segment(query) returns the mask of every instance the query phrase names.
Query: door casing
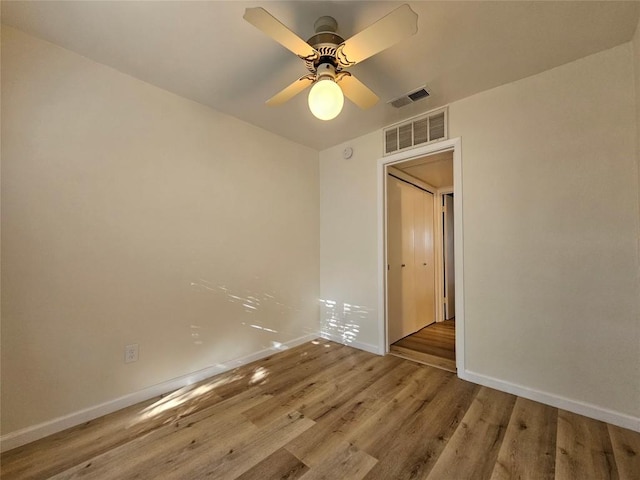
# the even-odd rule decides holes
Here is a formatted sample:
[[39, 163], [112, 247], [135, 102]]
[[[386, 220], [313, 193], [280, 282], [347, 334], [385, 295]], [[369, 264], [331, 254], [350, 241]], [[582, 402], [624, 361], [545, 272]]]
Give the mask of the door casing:
[[450, 233], [455, 223], [452, 219], [454, 214], [453, 207], [453, 198], [446, 194], [442, 194], [441, 198], [443, 202], [443, 207], [445, 211], [441, 214], [443, 222], [443, 262], [444, 282], [443, 282], [445, 302], [445, 310], [443, 313], [443, 319], [449, 319], [455, 316], [455, 288], [451, 278], [455, 281], [455, 270], [451, 267], [455, 267], [455, 257], [451, 248], [449, 245], [455, 240], [455, 236]]
[[454, 250], [455, 266], [455, 296], [456, 324], [456, 367], [459, 372], [464, 371], [464, 298], [463, 231], [462, 159], [461, 153], [461, 139], [458, 137], [402, 152], [378, 159], [377, 166], [378, 239], [378, 350], [381, 355], [389, 352], [386, 295], [386, 277], [387, 273], [386, 242], [386, 167], [406, 161], [447, 151], [453, 151], [454, 197], [454, 220], [455, 242]]

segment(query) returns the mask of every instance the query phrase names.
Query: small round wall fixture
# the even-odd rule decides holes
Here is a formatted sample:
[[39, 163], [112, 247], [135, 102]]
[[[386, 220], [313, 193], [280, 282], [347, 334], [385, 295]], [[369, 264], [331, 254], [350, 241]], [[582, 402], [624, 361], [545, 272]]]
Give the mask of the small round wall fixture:
[[353, 151], [352, 147], [346, 147], [343, 151], [343, 158], [346, 159], [350, 159], [353, 155]]

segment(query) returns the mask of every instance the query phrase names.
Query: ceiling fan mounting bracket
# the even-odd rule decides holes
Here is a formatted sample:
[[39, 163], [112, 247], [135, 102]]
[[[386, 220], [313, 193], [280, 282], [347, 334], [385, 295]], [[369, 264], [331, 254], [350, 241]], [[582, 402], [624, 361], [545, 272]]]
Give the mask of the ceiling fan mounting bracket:
[[329, 16], [322, 16], [317, 19], [314, 23], [314, 30], [316, 33], [329, 32], [336, 32], [338, 25], [337, 21], [333, 17]]

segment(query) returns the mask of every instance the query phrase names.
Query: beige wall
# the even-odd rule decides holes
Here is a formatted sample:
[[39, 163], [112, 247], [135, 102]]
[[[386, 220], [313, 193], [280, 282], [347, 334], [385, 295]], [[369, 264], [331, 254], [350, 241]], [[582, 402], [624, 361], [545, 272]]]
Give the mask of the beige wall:
[[[377, 258], [376, 163], [382, 152], [381, 133], [376, 132], [320, 152], [320, 194], [321, 198], [320, 229], [320, 270], [321, 284], [320, 327], [323, 334], [369, 350], [377, 350], [378, 340]], [[353, 148], [353, 156], [349, 159], [343, 159], [343, 150], [348, 145]]]
[[[634, 37], [632, 41], [633, 49], [634, 68], [635, 80], [635, 86], [636, 100], [640, 99], [640, 21], [636, 29]], [[637, 136], [638, 146], [640, 152], [640, 101], [636, 101]]]
[[[639, 22], [632, 42], [633, 48], [635, 82], [635, 91], [636, 123], [636, 154], [638, 178], [638, 182], [640, 185], [640, 20]], [[640, 284], [640, 255], [639, 253], [638, 266], [638, 281]], [[638, 194], [639, 212], [640, 210], [640, 188]], [[640, 252], [640, 233], [638, 236], [638, 248]], [[637, 301], [640, 303], [640, 296]], [[638, 381], [640, 382], [640, 377]]]
[[635, 148], [635, 117], [633, 75], [630, 44], [624, 45], [454, 104], [450, 108], [450, 133], [462, 137], [463, 170], [466, 367], [474, 372], [634, 416], [640, 416], [640, 332], [637, 277], [638, 193]]
[[[319, 281], [319, 226], [318, 153], [105, 67], [70, 52], [3, 26], [2, 42], [2, 434], [86, 408], [196, 370], [227, 361], [317, 331]], [[122, 360], [125, 344], [140, 344], [140, 361], [125, 365]]]
[[[638, 177], [638, 183], [640, 186], [640, 20], [639, 22], [632, 42], [633, 48], [634, 69], [635, 79], [635, 96], [636, 118], [636, 160], [637, 164], [636, 169]], [[640, 283], [640, 230], [637, 237], [638, 256], [637, 263], [637, 279], [639, 285]], [[640, 187], [638, 190], [638, 214], [640, 217]], [[640, 384], [640, 368], [638, 374], [638, 384]], [[639, 334], [638, 342], [640, 351], [640, 336]], [[640, 305], [640, 294], [637, 300]], [[640, 324], [640, 317], [638, 320]], [[640, 310], [640, 306], [637, 309]]]
[[[640, 326], [638, 304], [640, 293], [637, 276], [639, 220], [632, 45], [626, 44], [548, 71], [450, 104], [450, 137], [461, 137], [464, 226], [464, 261], [466, 369], [479, 375], [636, 418], [640, 416]], [[382, 153], [380, 131], [350, 142], [362, 156], [352, 163], [341, 159], [341, 146], [321, 152], [321, 297], [377, 306], [376, 259], [376, 161]], [[367, 343], [378, 343], [378, 327], [372, 316], [360, 326], [359, 337]]]

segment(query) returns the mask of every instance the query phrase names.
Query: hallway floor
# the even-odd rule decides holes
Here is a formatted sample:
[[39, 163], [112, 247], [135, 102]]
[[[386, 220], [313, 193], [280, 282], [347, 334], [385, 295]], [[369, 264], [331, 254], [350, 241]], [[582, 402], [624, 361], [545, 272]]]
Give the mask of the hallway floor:
[[455, 355], [455, 318], [441, 322], [437, 322], [426, 327], [408, 336], [403, 338], [391, 345], [390, 350], [391, 354], [429, 365], [444, 369], [452, 372], [456, 372]]

